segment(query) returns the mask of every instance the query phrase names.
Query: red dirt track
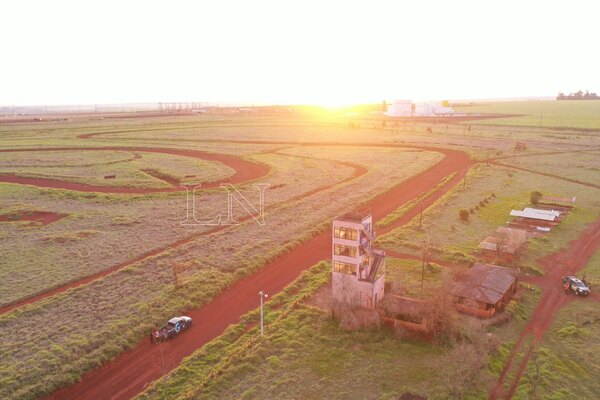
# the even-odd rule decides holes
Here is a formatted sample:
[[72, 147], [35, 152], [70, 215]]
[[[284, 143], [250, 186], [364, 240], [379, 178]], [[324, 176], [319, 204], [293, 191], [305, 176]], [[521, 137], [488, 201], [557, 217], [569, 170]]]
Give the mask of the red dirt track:
[[[546, 331], [550, 328], [555, 314], [568, 303], [575, 300], [586, 301], [573, 296], [565, 295], [561, 285], [561, 278], [568, 274], [575, 274], [584, 267], [589, 259], [600, 247], [600, 219], [594, 223], [588, 226], [581, 236], [576, 240], [572, 241], [567, 248], [538, 260], [546, 275], [525, 280], [539, 286], [542, 291], [542, 295], [535, 309], [531, 318], [521, 333], [519, 339], [511, 352], [496, 384], [489, 396], [489, 400], [504, 399], [511, 399], [517, 390], [521, 378], [526, 369], [530, 357]], [[516, 374], [506, 391], [505, 383], [509, 372], [513, 371], [513, 363], [517, 354], [525, 350], [525, 356], [516, 367]], [[529, 348], [525, 349], [527, 339], [531, 339]]]
[[[298, 277], [300, 273], [321, 260], [329, 259], [331, 248], [330, 231], [325, 231], [272, 261], [254, 274], [235, 283], [207, 304], [186, 313], [194, 319], [194, 327], [177, 338], [162, 345], [162, 353], [166, 364], [161, 369], [161, 346], [151, 344], [147, 338], [143, 340], [131, 350], [120, 355], [100, 368], [85, 374], [80, 382], [52, 393], [49, 399], [129, 399], [143, 390], [149, 383], [178, 366], [181, 360], [206, 343], [220, 335], [229, 325], [237, 322], [242, 315], [258, 306], [258, 292], [262, 289], [273, 296]], [[361, 144], [362, 146], [385, 147], [411, 147], [429, 151], [437, 151], [444, 154], [444, 159], [424, 172], [410, 178], [368, 203], [365, 208], [370, 208], [376, 221], [394, 210], [437, 185], [439, 181], [453, 172], [457, 172], [457, 176], [448, 184], [431, 195], [427, 202], [432, 202], [439, 198], [462, 178], [473, 162], [465, 153], [449, 149], [417, 146], [374, 144]], [[414, 207], [399, 220], [378, 232], [388, 232], [419, 214], [419, 207]], [[316, 146], [330, 145], [343, 146], [347, 144], [336, 144], [310, 143]], [[298, 143], [281, 142], [285, 144], [303, 145]]]
[[[214, 188], [223, 183], [235, 184], [257, 179], [266, 175], [271, 170], [267, 166], [245, 160], [235, 156], [200, 151], [169, 148], [121, 147], [108, 147], [69, 147], [12, 149], [0, 150], [0, 152], [37, 152], [60, 151], [126, 151], [147, 152], [167, 154], [197, 158], [202, 160], [219, 162], [233, 169], [235, 173], [227, 179], [212, 182], [202, 183], [202, 188]], [[182, 191], [186, 189], [180, 186], [174, 186], [170, 188], [159, 189], [120, 187], [102, 186], [56, 180], [52, 179], [20, 177], [16, 175], [0, 174], [0, 182], [13, 183], [42, 187], [72, 190], [82, 192], [119, 193], [141, 194]]]
[[[67, 215], [58, 213], [42, 211], [33, 211], [31, 212], [24, 212], [11, 217], [4, 216], [0, 216], [0, 222], [32, 221], [39, 222], [45, 225], [52, 223], [61, 219]], [[2, 313], [0, 310], [0, 314]]]
[[[142, 254], [134, 258], [80, 279], [67, 283], [63, 285], [36, 295], [18, 300], [12, 303], [0, 307], [0, 315], [25, 305], [33, 303], [70, 289], [90, 283], [97, 279], [104, 277], [112, 273], [146, 259], [160, 254], [168, 250], [172, 250], [188, 243], [202, 236], [208, 235], [230, 228], [230, 226], [222, 225], [187, 237], [176, 241], [166, 246], [161, 247]], [[348, 162], [340, 162], [340, 164], [351, 168], [354, 170], [351, 176], [337, 183], [339, 184], [347, 182], [362, 176], [368, 172], [368, 169], [360, 165]], [[308, 192], [302, 193], [287, 200], [293, 201], [319, 192], [329, 188], [327, 185], [323, 187], [318, 187]], [[237, 219], [241, 222], [248, 220], [252, 217], [250, 215]], [[54, 214], [58, 215], [65, 216], [60, 214]]]

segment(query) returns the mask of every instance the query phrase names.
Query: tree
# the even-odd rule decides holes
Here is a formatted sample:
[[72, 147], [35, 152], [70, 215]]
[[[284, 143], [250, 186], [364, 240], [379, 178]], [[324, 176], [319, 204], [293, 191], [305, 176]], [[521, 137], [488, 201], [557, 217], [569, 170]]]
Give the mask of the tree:
[[459, 218], [460, 220], [465, 222], [469, 220], [469, 210], [465, 209], [461, 209], [460, 211], [459, 209]]
[[430, 297], [425, 301], [424, 320], [428, 322], [429, 333], [434, 343], [441, 345], [451, 343], [457, 339], [461, 334], [460, 321], [455, 307], [453, 298], [450, 294], [450, 283], [445, 283], [443, 287], [439, 289]]
[[445, 352], [443, 360], [444, 365], [450, 365], [453, 367], [442, 377], [447, 393], [447, 398], [458, 399], [471, 398], [474, 392], [483, 387], [487, 387], [491, 382], [489, 373], [487, 372], [490, 354], [494, 351], [498, 344], [498, 340], [494, 335], [486, 333], [483, 325], [475, 321], [467, 327], [468, 337], [461, 338], [457, 341]]
[[541, 192], [537, 191], [533, 191], [530, 195], [530, 200], [531, 204], [536, 205], [538, 205], [541, 200], [543, 196], [543, 195]]
[[508, 240], [507, 235], [503, 235], [502, 237], [498, 239], [496, 246], [497, 258], [500, 260], [503, 256], [506, 249], [507, 251], [508, 245]]
[[529, 398], [534, 400], [539, 398], [538, 391], [538, 387], [541, 382], [542, 378], [542, 364], [539, 359], [539, 355], [537, 351], [534, 351], [530, 357], [529, 364], [531, 367], [526, 369], [525, 374], [530, 384], [529, 393]]

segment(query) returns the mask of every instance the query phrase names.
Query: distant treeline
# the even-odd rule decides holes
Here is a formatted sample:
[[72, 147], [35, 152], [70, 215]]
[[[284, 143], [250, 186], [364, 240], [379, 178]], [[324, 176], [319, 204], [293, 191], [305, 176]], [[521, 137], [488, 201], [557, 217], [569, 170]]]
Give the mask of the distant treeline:
[[590, 92], [586, 90], [585, 94], [583, 91], [579, 90], [578, 92], [567, 95], [561, 92], [558, 93], [557, 100], [596, 100], [600, 99], [600, 97], [595, 93], [590, 93]]

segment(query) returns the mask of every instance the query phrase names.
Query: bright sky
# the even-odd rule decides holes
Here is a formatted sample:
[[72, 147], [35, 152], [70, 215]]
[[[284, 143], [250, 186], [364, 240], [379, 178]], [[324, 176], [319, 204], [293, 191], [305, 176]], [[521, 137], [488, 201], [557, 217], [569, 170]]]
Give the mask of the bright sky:
[[600, 4], [596, 1], [535, 1], [531, 0], [477, 1], [318, 1], [146, 1], [108, 0], [52, 1], [8, 0], [0, 4], [0, 105], [55, 104], [92, 104], [173, 101], [243, 102], [258, 104], [303, 103], [331, 105], [399, 99], [487, 98], [554, 95], [559, 91], [589, 90], [600, 92]]

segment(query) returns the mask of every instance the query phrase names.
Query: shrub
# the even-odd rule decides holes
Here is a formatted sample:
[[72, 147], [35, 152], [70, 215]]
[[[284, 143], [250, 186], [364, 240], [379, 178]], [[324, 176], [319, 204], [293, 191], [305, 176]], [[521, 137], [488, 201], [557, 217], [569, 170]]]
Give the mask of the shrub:
[[465, 209], [461, 209], [459, 212], [459, 219], [462, 221], [468, 221], [469, 219], [469, 214], [470, 216], [469, 210]]
[[539, 203], [543, 196], [543, 195], [541, 192], [537, 191], [532, 191], [530, 195], [530, 200], [531, 204], [536, 205]]

